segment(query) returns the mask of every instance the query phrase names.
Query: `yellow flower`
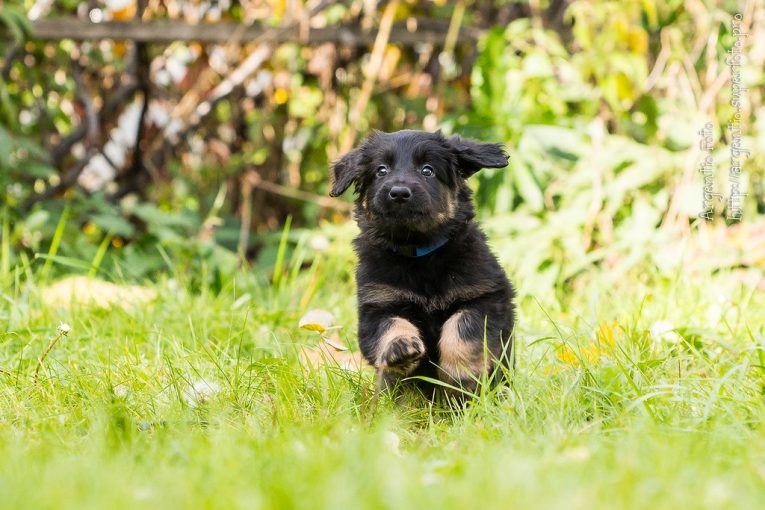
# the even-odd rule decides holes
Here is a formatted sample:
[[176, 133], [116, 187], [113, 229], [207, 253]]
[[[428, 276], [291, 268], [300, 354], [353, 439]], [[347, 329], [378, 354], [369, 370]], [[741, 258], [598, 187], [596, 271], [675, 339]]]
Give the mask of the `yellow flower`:
[[276, 104], [282, 104], [286, 103], [289, 97], [289, 93], [286, 89], [279, 87], [274, 92], [274, 100]]
[[581, 364], [592, 365], [599, 363], [601, 359], [608, 356], [610, 349], [616, 345], [616, 338], [618, 335], [618, 322], [614, 321], [610, 322], [602, 321], [596, 333], [596, 338], [595, 342], [584, 346], [574, 347], [568, 345], [564, 345], [559, 348], [556, 353], [558, 360], [565, 364], [576, 367], [583, 365]]
[[556, 356], [558, 360], [568, 365], [575, 366], [579, 366], [579, 360], [577, 356], [571, 347], [567, 346], [562, 346], [564, 347], [557, 349]]
[[592, 365], [597, 364], [605, 353], [598, 345], [592, 344], [580, 348], [575, 351], [571, 346], [564, 346], [556, 352], [556, 357], [562, 362], [568, 365], [576, 367], [583, 365], [581, 364]]
[[615, 334], [619, 327], [618, 321], [615, 320], [610, 323], [604, 320], [601, 322], [597, 332], [597, 343], [604, 344], [610, 346], [615, 346], [616, 343]]
[[97, 231], [97, 226], [91, 222], [87, 222], [83, 228], [83, 232], [87, 235], [92, 235], [96, 233]]

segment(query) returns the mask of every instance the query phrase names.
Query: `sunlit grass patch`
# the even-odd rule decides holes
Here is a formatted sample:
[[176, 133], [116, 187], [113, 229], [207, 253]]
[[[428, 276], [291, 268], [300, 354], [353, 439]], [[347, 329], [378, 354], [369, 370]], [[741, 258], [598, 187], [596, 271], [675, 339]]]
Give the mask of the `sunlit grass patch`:
[[[644, 283], [596, 291], [587, 287], [565, 303], [551, 303], [548, 297], [521, 300], [515, 355], [516, 366], [507, 385], [480, 385], [474, 398], [461, 405], [434, 403], [409, 392], [399, 399], [384, 392], [374, 404], [374, 373], [333, 362], [305, 363], [303, 350], [355, 348], [352, 281], [344, 278], [317, 289], [314, 303], [334, 314], [334, 326], [308, 315], [299, 301], [310, 274], [299, 274], [279, 291], [248, 282], [219, 291], [190, 291], [174, 278], [147, 285], [157, 298], [126, 307], [77, 302], [66, 308], [45, 303], [41, 288], [29, 284], [7, 288], [2, 312], [7, 325], [0, 339], [0, 491], [8, 508], [101, 507], [393, 508], [511, 506], [574, 508], [678, 508], [759, 507], [765, 498], [763, 453], [764, 330], [755, 318], [763, 308], [762, 295], [731, 293], [716, 323], [698, 311], [720, 301], [705, 294], [707, 288], [723, 288], [717, 280], [667, 282], [658, 277], [650, 284], [651, 299], [644, 299]], [[48, 350], [62, 323], [70, 327]], [[331, 334], [336, 347], [321, 340]]]

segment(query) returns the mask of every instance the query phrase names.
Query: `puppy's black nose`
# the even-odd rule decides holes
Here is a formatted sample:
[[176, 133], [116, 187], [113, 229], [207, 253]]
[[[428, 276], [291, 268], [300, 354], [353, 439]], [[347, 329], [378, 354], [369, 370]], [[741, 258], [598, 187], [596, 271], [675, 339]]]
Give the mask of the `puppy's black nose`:
[[393, 201], [401, 203], [408, 201], [412, 195], [410, 188], [403, 186], [393, 186], [389, 192], [389, 196]]

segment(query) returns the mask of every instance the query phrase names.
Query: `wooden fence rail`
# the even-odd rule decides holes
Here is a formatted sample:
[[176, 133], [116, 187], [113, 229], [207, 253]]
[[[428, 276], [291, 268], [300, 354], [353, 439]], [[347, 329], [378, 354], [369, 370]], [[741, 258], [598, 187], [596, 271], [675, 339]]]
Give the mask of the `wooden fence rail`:
[[[193, 41], [207, 43], [221, 43], [233, 40], [247, 42], [259, 40], [270, 31], [274, 35], [268, 40], [275, 43], [296, 42], [307, 44], [333, 43], [351, 46], [366, 46], [374, 43], [376, 32], [364, 30], [357, 26], [337, 26], [307, 30], [295, 27], [273, 33], [273, 28], [253, 25], [247, 26], [232, 22], [221, 22], [195, 25], [182, 20], [163, 19], [144, 21], [114, 21], [95, 23], [73, 17], [62, 17], [32, 21], [31, 38], [42, 40], [72, 39], [77, 40], [97, 40], [106, 39], [165, 44], [175, 41]], [[443, 44], [448, 30], [448, 20], [414, 19], [394, 25], [390, 35], [390, 43], [408, 46], [424, 43]], [[463, 27], [458, 36], [459, 42], [474, 43], [481, 34], [479, 29]], [[9, 37], [9, 32], [0, 28], [0, 37]]]

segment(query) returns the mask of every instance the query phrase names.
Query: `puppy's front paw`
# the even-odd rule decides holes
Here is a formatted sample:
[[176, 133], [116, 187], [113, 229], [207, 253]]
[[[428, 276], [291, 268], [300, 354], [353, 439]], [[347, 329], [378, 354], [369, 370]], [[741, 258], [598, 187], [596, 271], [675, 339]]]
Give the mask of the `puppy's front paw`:
[[387, 344], [384, 351], [379, 355], [379, 365], [393, 372], [406, 374], [411, 371], [425, 354], [425, 346], [421, 339], [417, 336], [402, 336], [391, 339]]

